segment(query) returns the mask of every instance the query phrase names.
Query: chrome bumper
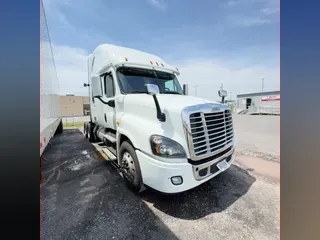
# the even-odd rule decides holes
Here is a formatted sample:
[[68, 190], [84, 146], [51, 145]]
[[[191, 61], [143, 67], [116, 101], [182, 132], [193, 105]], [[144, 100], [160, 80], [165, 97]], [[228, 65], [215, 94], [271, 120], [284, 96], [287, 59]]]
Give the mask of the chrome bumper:
[[221, 161], [226, 160], [227, 160], [228, 164], [231, 164], [233, 157], [232, 155], [234, 154], [235, 150], [234, 146], [232, 149], [223, 155], [214, 159], [213, 160], [202, 164], [196, 165], [192, 165], [193, 171], [193, 172], [195, 179], [199, 181], [204, 179], [212, 175], [216, 174], [221, 171], [217, 168], [216, 164]]

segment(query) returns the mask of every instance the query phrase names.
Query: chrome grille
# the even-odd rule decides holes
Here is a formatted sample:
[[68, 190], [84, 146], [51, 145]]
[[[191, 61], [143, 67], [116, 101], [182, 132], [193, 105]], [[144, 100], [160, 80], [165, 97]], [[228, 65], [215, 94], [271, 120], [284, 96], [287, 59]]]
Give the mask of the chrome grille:
[[222, 111], [209, 113], [198, 112], [190, 114], [189, 118], [190, 122], [191, 138], [192, 146], [195, 156], [206, 155], [212, 153], [217, 152], [222, 149], [233, 141], [233, 133], [232, 114], [230, 110], [226, 110]]

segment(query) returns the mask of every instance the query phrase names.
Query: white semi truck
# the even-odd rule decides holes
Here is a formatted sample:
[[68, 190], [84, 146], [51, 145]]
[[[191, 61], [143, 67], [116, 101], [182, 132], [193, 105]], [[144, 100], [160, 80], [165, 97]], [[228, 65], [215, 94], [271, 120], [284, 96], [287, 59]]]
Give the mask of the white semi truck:
[[233, 160], [235, 146], [232, 113], [226, 105], [187, 95], [178, 82], [179, 69], [171, 66], [155, 55], [136, 50], [108, 44], [103, 44], [98, 46], [88, 58], [88, 82], [83, 85], [89, 87], [90, 103], [91, 112], [90, 121], [84, 124], [84, 133], [90, 142], [104, 142], [109, 154], [110, 159], [118, 166], [128, 187], [135, 192], [141, 192], [147, 186], [163, 193], [177, 193], [191, 189], [209, 180], [229, 168]]

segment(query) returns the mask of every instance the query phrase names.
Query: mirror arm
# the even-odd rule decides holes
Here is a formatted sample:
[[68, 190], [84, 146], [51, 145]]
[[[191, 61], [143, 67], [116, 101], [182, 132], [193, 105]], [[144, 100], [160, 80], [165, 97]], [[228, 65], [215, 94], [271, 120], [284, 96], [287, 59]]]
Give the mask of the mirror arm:
[[111, 107], [115, 107], [115, 101], [114, 100], [110, 100], [107, 102], [104, 101], [101, 97], [97, 96], [95, 97], [93, 97], [99, 99], [102, 103], [107, 105]]
[[164, 113], [161, 112], [160, 106], [157, 98], [155, 94], [153, 96], [152, 94], [155, 104], [157, 113], [157, 117], [159, 121], [164, 122], [166, 121], [166, 117]]

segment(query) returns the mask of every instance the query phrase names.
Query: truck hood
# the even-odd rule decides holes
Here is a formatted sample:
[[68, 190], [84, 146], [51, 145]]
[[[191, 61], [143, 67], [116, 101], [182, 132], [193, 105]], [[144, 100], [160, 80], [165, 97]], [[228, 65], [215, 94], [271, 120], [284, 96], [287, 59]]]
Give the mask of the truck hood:
[[[155, 134], [167, 137], [181, 144], [189, 157], [188, 146], [186, 139], [184, 125], [183, 127], [182, 111], [185, 107], [211, 103], [222, 107], [222, 104], [199, 98], [190, 96], [180, 95], [158, 94], [157, 96], [161, 110], [166, 115], [166, 121], [162, 122], [157, 119], [156, 109], [154, 101], [152, 96], [145, 94], [128, 94], [121, 100], [122, 104], [118, 103], [119, 109], [122, 113], [121, 117], [119, 117], [121, 123], [119, 126], [119, 131], [128, 136], [134, 143], [137, 148], [142, 149], [152, 155], [149, 139], [151, 135]], [[129, 130], [131, 134], [124, 132]]]
[[[182, 95], [166, 94], [158, 94], [157, 96], [161, 110], [164, 111], [166, 110], [170, 112], [176, 112], [180, 113], [182, 109], [188, 106], [191, 106], [201, 104], [209, 103], [218, 104], [220, 105], [220, 103], [215, 102], [208, 100], [196, 97]], [[155, 104], [152, 96], [145, 94], [129, 94], [131, 95], [126, 95], [124, 100], [126, 104], [139, 106], [143, 107], [154, 108], [155, 110]]]

